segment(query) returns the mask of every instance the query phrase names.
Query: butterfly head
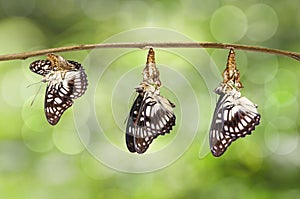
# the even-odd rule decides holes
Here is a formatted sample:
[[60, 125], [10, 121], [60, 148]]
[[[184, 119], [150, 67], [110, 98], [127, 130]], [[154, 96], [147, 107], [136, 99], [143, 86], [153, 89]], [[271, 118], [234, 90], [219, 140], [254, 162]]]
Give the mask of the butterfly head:
[[150, 85], [146, 82], [142, 82], [136, 89], [135, 87], [136, 92], [140, 93], [144, 93], [146, 92], [152, 95], [160, 95], [160, 87], [158, 85], [154, 84], [155, 85]]

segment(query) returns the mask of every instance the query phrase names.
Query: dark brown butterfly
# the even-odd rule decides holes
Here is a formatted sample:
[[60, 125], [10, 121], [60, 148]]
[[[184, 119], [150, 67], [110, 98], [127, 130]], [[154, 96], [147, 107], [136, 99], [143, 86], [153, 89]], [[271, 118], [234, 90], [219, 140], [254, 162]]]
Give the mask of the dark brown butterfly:
[[83, 95], [87, 88], [87, 77], [81, 64], [74, 61], [66, 60], [62, 57], [58, 55], [52, 54], [47, 54], [47, 60], [38, 60], [30, 64], [30, 70], [38, 74], [43, 76], [42, 82], [47, 83], [47, 87], [45, 96], [44, 109], [48, 122], [52, 125], [56, 125], [61, 117], [65, 110], [72, 106], [73, 100]]
[[223, 73], [223, 81], [219, 87], [215, 89], [215, 92], [220, 95], [219, 99], [216, 105], [210, 129], [210, 134], [209, 138], [210, 144], [210, 148], [213, 155], [217, 157], [221, 156], [226, 150], [232, 142], [241, 137], [244, 137], [252, 132], [259, 123], [261, 117], [257, 110], [257, 106], [255, 104], [245, 97], [241, 97], [239, 89], [243, 87], [240, 81], [240, 76], [239, 72], [236, 68], [235, 57], [234, 49], [230, 49], [226, 68]]
[[130, 111], [129, 117], [127, 122], [126, 133], [126, 141], [127, 147], [130, 152], [144, 153], [155, 138], [159, 136], [170, 132], [175, 124], [176, 118], [174, 114], [173, 109], [175, 105], [167, 99], [160, 95], [160, 90], [161, 83], [159, 77], [159, 72], [155, 64], [154, 52], [152, 48], [150, 48], [147, 61], [146, 66], [143, 72], [143, 81], [138, 88], [135, 89], [138, 95], [134, 102], [132, 107]]

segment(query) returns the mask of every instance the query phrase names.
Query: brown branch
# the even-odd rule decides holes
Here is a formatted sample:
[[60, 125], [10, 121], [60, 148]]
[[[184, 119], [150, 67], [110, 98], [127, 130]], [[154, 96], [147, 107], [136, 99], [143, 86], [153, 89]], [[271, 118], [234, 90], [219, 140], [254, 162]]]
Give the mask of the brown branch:
[[48, 53], [52, 53], [72, 51], [83, 50], [88, 50], [98, 48], [138, 48], [142, 49], [151, 47], [162, 48], [206, 48], [227, 49], [232, 48], [240, 50], [259, 52], [267, 53], [272, 54], [286, 56], [300, 61], [300, 53], [281, 50], [269, 48], [253, 46], [234, 44], [213, 43], [201, 42], [138, 42], [136, 43], [109, 43], [93, 44], [89, 44], [70, 46], [54, 48], [33, 51], [13, 54], [0, 55], [0, 61], [13, 60], [21, 59], [25, 59], [36, 56], [44, 55]]

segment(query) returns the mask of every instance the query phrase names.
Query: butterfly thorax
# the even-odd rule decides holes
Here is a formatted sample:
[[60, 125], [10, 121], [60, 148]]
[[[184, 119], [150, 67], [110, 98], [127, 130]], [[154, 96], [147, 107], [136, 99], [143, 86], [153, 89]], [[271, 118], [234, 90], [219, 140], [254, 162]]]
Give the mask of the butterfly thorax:
[[236, 87], [236, 85], [230, 82], [226, 83], [224, 83], [222, 82], [214, 91], [215, 93], [220, 95], [225, 94], [232, 95], [232, 97], [235, 93], [239, 93], [240, 89], [239, 87]]
[[51, 71], [51, 72], [47, 74], [43, 77], [42, 82], [49, 82], [49, 86], [51, 84], [58, 84], [64, 80], [64, 72], [60, 71]]
[[144, 92], [151, 93], [153, 95], [160, 95], [160, 86], [156, 85], [158, 84], [153, 84], [151, 85], [146, 82], [142, 82], [136, 89], [136, 92], [141, 93], [146, 93]]
[[237, 99], [241, 97], [241, 92], [237, 90], [233, 89], [233, 90], [227, 92], [226, 94], [233, 97], [235, 99]]
[[231, 88], [227, 90], [225, 89], [229, 87], [225, 87], [229, 85], [225, 85], [221, 84], [221, 85], [217, 87], [214, 91], [215, 93], [219, 95], [223, 95], [225, 94], [231, 96], [232, 96], [236, 99], [240, 97], [241, 95], [240, 91], [236, 89], [231, 87]]

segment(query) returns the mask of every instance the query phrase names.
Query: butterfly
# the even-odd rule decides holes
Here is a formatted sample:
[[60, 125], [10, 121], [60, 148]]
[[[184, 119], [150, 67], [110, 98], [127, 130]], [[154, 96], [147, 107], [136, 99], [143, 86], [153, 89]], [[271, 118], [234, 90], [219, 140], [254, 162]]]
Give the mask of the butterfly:
[[143, 81], [136, 90], [138, 95], [133, 104], [128, 117], [126, 129], [126, 135], [125, 137], [128, 150], [133, 153], [136, 152], [140, 154], [145, 152], [148, 148], [152, 141], [160, 135], [163, 135], [170, 132], [175, 124], [176, 118], [173, 109], [175, 106], [174, 104], [164, 97], [160, 95], [160, 91], [161, 83], [159, 76], [159, 72], [156, 66], [154, 52], [152, 48], [150, 48], [148, 54], [146, 65], [143, 71]]
[[65, 60], [64, 58], [58, 55], [52, 54], [47, 54], [47, 60], [38, 60], [31, 63], [29, 67], [31, 71], [38, 74], [43, 76], [42, 82], [47, 83], [47, 87], [45, 95], [44, 108], [45, 114], [48, 122], [52, 125], [56, 125], [60, 119], [65, 110], [72, 106], [73, 100], [83, 95], [87, 89], [88, 82], [87, 77], [81, 64], [77, 62], [69, 60]]
[[126, 141], [127, 147], [130, 152], [144, 153], [155, 138], [160, 135], [163, 135], [170, 132], [175, 124], [176, 118], [172, 109], [176, 106], [172, 102], [156, 93], [139, 89], [137, 89], [139, 93], [132, 106], [127, 123], [126, 132]]
[[244, 137], [252, 132], [259, 123], [261, 117], [257, 110], [257, 105], [256, 105], [248, 99], [246, 97], [242, 97], [239, 89], [243, 88], [242, 84], [240, 81], [240, 74], [236, 67], [235, 56], [234, 49], [230, 49], [227, 61], [226, 67], [222, 74], [223, 78], [223, 81], [220, 86], [215, 89], [216, 94], [220, 95], [219, 99], [216, 105], [210, 129], [209, 137], [210, 147], [212, 153], [216, 158], [222, 155], [230, 145], [232, 142], [241, 137]]
[[257, 110], [257, 106], [255, 104], [245, 97], [241, 97], [241, 93], [239, 91], [235, 90], [226, 93], [220, 92], [216, 88], [216, 93], [220, 95], [219, 99], [216, 106], [210, 130], [210, 148], [213, 155], [217, 157], [221, 156], [226, 150], [232, 142], [241, 137], [244, 137], [252, 132], [255, 128], [255, 126], [259, 124], [260, 120], [260, 115]]

